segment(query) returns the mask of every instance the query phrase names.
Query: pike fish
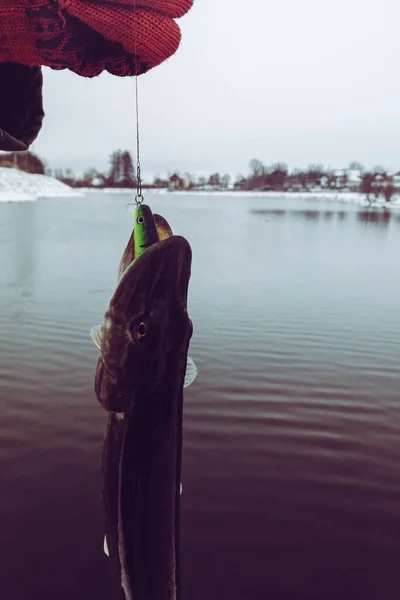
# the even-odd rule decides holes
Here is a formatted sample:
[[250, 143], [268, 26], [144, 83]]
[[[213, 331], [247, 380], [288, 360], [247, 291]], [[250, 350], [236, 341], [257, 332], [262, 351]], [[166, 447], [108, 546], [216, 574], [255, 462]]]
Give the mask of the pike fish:
[[193, 329], [187, 310], [187, 297], [191, 268], [191, 249], [189, 243], [181, 236], [167, 237], [152, 244], [136, 257], [133, 252], [134, 244], [129, 243], [119, 266], [122, 273], [101, 326], [92, 331], [92, 336], [100, 351], [95, 378], [95, 391], [98, 399], [109, 415], [102, 455], [102, 498], [105, 514], [107, 548], [119, 596], [123, 600], [180, 600], [179, 563], [179, 529], [182, 435], [183, 387], [191, 383], [197, 373], [196, 367], [186, 360]]

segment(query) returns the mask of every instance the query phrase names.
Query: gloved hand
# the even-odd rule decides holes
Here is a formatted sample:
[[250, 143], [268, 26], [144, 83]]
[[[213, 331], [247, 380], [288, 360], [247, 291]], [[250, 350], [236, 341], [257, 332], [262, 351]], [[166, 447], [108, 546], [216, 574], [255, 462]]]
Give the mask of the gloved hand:
[[115, 75], [124, 76], [144, 73], [164, 61], [176, 51], [180, 42], [180, 30], [174, 19], [183, 16], [190, 8], [193, 0], [130, 0], [0, 0], [0, 62], [9, 61], [30, 66], [48, 66], [54, 69], [69, 69], [82, 76], [93, 77], [105, 70]]
[[44, 115], [42, 103], [42, 75], [40, 67], [29, 67], [14, 63], [0, 63], [0, 150], [13, 151], [23, 151], [27, 149], [37, 136], [41, 128]]

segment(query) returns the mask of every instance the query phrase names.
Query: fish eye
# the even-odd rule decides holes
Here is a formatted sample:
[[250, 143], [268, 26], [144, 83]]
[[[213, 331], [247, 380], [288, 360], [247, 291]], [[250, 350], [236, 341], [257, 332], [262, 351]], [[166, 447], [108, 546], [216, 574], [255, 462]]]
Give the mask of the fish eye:
[[144, 220], [143, 216], [139, 216], [137, 219], [137, 223], [140, 224], [141, 224], [145, 221]]
[[138, 337], [141, 339], [145, 337], [147, 333], [147, 325], [143, 322], [141, 322], [138, 327], [137, 330]]

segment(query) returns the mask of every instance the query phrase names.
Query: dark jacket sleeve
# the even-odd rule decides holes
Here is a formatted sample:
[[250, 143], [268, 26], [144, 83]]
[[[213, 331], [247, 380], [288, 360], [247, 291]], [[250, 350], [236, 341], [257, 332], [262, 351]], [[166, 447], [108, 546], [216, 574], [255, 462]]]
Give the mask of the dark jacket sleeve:
[[41, 128], [44, 115], [42, 100], [42, 87], [43, 83], [41, 67], [29, 67], [16, 63], [0, 63], [0, 150], [11, 151], [23, 151], [28, 149], [30, 145], [36, 138]]

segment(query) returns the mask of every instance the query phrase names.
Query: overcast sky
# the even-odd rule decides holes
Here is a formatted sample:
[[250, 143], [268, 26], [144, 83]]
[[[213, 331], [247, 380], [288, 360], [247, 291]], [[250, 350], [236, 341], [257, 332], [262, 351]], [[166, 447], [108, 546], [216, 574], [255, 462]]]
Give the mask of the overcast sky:
[[[380, 163], [392, 169], [400, 167], [400, 5], [397, 0], [301, 0], [241, 0], [195, 0], [191, 12], [179, 21], [183, 34], [180, 49], [172, 58], [139, 79], [142, 168], [145, 177], [176, 169], [200, 174], [212, 172], [247, 173], [250, 159], [256, 157], [267, 163], [282, 161], [300, 167], [317, 162], [334, 167], [346, 166], [351, 160], [359, 160], [368, 168]], [[46, 117], [42, 131], [32, 148], [53, 167], [61, 166], [81, 170], [91, 165], [105, 170], [110, 152], [117, 148], [135, 150], [134, 81], [104, 75], [90, 81], [65, 71], [56, 73], [46, 69], [44, 91]]]

